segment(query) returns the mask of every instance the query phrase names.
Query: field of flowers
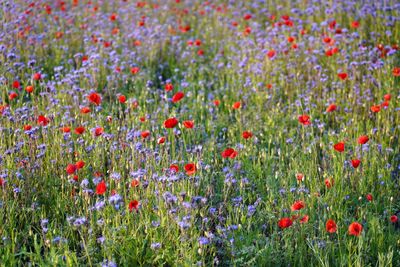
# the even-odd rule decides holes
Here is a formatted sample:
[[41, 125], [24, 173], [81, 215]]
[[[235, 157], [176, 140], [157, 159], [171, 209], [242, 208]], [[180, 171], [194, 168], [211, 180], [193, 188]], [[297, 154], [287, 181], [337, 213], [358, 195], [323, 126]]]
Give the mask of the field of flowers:
[[292, 0], [211, 1], [197, 0], [0, 0], [0, 266], [400, 266], [400, 2], [396, 0]]

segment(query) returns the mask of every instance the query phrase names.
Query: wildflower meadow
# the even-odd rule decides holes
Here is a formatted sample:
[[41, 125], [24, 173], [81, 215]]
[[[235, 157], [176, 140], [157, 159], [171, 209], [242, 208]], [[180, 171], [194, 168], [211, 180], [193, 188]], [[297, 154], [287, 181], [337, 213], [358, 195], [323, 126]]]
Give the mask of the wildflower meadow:
[[0, 0], [0, 266], [381, 266], [400, 267], [400, 0], [145, 0]]

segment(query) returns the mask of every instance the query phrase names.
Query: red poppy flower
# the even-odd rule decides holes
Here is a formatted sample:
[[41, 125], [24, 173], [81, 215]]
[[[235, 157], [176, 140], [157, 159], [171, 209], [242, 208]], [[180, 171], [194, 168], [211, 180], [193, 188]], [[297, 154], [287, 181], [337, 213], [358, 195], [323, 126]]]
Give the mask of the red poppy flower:
[[175, 164], [171, 164], [173, 165], [170, 165], [169, 169], [172, 171], [176, 172], [175, 173], [179, 172], [179, 166]]
[[367, 201], [371, 202], [373, 199], [373, 198], [372, 194], [367, 194], [366, 197]]
[[12, 100], [18, 97], [18, 94], [14, 92], [11, 92], [9, 95], [9, 100]]
[[253, 135], [251, 131], [245, 131], [242, 133], [242, 137], [245, 139], [248, 139], [253, 137]]
[[361, 25], [360, 24], [358, 21], [353, 21], [351, 24], [351, 27], [353, 28], [357, 28]]
[[101, 181], [98, 185], [97, 183], [96, 190], [96, 194], [98, 195], [102, 195], [106, 192], [107, 188], [107, 187], [104, 181]]
[[326, 222], [326, 230], [328, 233], [332, 233], [331, 234], [336, 232], [337, 230], [337, 226], [334, 220], [330, 219]]
[[61, 128], [62, 132], [67, 133], [69, 133], [71, 131], [70, 127], [66, 127], [68, 126], [64, 127]]
[[285, 217], [287, 218], [283, 218], [278, 221], [278, 226], [282, 229], [284, 229], [290, 227], [293, 223], [293, 221], [289, 218]]
[[357, 222], [354, 222], [350, 224], [348, 228], [348, 233], [349, 235], [358, 236], [361, 234], [363, 228], [362, 225]]
[[232, 159], [236, 157], [238, 154], [238, 153], [235, 149], [231, 148], [228, 148], [224, 150], [221, 154], [223, 158], [232, 158]]
[[117, 18], [117, 14], [116, 13], [112, 13], [109, 18], [111, 22], [112, 21], [115, 21]]
[[173, 128], [177, 125], [179, 121], [174, 117], [170, 118], [168, 118], [168, 119], [164, 121], [164, 127], [167, 128]]
[[332, 187], [334, 185], [334, 181], [333, 178], [327, 178], [327, 180], [326, 178], [324, 182], [325, 184], [328, 189]]
[[333, 48], [332, 49], [332, 53], [335, 54], [340, 52], [339, 48], [335, 47]]
[[182, 92], [177, 92], [172, 98], [172, 102], [175, 103], [179, 102], [184, 96], [184, 93]]
[[20, 85], [19, 81], [15, 80], [14, 82], [13, 80], [12, 87], [15, 89], [19, 89], [20, 87]]
[[323, 40], [324, 43], [328, 44], [332, 42], [332, 39], [329, 37], [324, 37]]
[[44, 126], [46, 126], [49, 122], [50, 120], [44, 116], [43, 115], [39, 115], [41, 116], [38, 116], [38, 120], [37, 120], [39, 125]]
[[119, 33], [119, 28], [117, 27], [115, 28], [113, 28], [111, 32], [112, 35], [115, 35]]
[[197, 51], [197, 55], [202, 56], [204, 55], [204, 50], [201, 49]]
[[386, 101], [390, 101], [391, 99], [391, 94], [385, 94], [384, 97], [385, 102]]
[[137, 200], [132, 200], [134, 201], [130, 201], [129, 206], [129, 210], [131, 213], [134, 209], [135, 210], [137, 211], [139, 206], [139, 201]]
[[98, 38], [94, 35], [92, 35], [92, 42], [94, 43], [98, 43]]
[[[327, 45], [332, 46], [335, 44], [335, 39], [328, 37], [324, 38], [323, 40]], [[333, 55], [333, 50], [332, 53]]]
[[124, 104], [126, 101], [126, 96], [124, 95], [119, 95], [118, 97], [118, 101], [122, 104]]
[[141, 137], [144, 139], [150, 136], [150, 131], [146, 130], [147, 131], [142, 131], [141, 133]]
[[233, 109], [239, 109], [241, 106], [241, 102], [237, 101], [239, 102], [235, 102], [232, 106]]
[[292, 212], [293, 211], [297, 211], [300, 210], [305, 207], [305, 203], [303, 201], [299, 200], [300, 201], [296, 201], [291, 207]]
[[294, 25], [293, 21], [289, 20], [287, 20], [283, 23], [287, 26], [292, 27]]
[[28, 131], [32, 129], [32, 126], [30, 125], [26, 125], [22, 128], [24, 128], [24, 131]]
[[338, 107], [334, 104], [331, 104], [327, 107], [326, 112], [332, 112], [336, 110], [337, 108]]
[[252, 15], [250, 14], [245, 14], [243, 18], [244, 20], [248, 20], [252, 18]]
[[66, 168], [66, 170], [67, 174], [68, 174], [70, 175], [75, 173], [77, 169], [77, 166], [74, 164], [68, 164]]
[[220, 105], [220, 101], [218, 100], [214, 100], [213, 102], [215, 106], [219, 106]]
[[186, 164], [184, 168], [185, 170], [187, 175], [193, 175], [196, 171], [197, 169], [195, 163], [189, 163], [187, 164]]
[[55, 33], [55, 38], [58, 39], [62, 38], [62, 37], [64, 33], [59, 31]]
[[165, 85], [164, 89], [165, 87], [165, 91], [172, 91], [174, 87], [173, 86], [171, 83], [169, 83], [165, 84]]
[[389, 105], [389, 101], [384, 101], [383, 103], [382, 101], [381, 107], [388, 107]]
[[104, 132], [104, 128], [102, 127], [97, 127], [96, 129], [95, 127], [94, 135], [97, 136], [101, 136]]
[[300, 223], [303, 223], [301, 224], [306, 223], [309, 221], [309, 216], [308, 215], [304, 215], [301, 219], [300, 217]]
[[5, 180], [1, 178], [0, 179], [0, 187], [4, 186], [5, 184]]
[[308, 125], [311, 124], [310, 120], [310, 116], [303, 114], [304, 115], [300, 115], [299, 118], [298, 117], [300, 123], [304, 125]]
[[329, 57], [333, 55], [333, 53], [332, 49], [330, 49], [326, 51], [325, 54], [328, 58]]
[[365, 144], [369, 141], [369, 137], [367, 135], [363, 135], [359, 137], [358, 140], [358, 144], [362, 144], [361, 145]]
[[8, 107], [4, 105], [0, 105], [0, 115], [2, 115], [4, 111], [4, 110]]
[[131, 73], [135, 75], [136, 74], [140, 71], [140, 68], [138, 67], [132, 67], [131, 69]]
[[307, 115], [303, 114], [304, 115], [300, 115], [298, 118], [299, 123], [303, 124], [304, 125], [309, 125], [311, 124], [310, 119], [311, 118]]
[[26, 92], [30, 94], [31, 93], [34, 91], [34, 87], [32, 86], [27, 86], [25, 89]]
[[378, 113], [381, 109], [381, 106], [379, 105], [373, 105], [375, 106], [371, 106], [370, 110], [374, 113]]
[[392, 215], [390, 218], [390, 220], [392, 223], [396, 223], [398, 221], [398, 217], [396, 215]]
[[340, 142], [336, 144], [332, 147], [337, 151], [340, 152], [343, 152], [345, 148], [345, 144], [344, 142]]
[[91, 111], [89, 107], [85, 107], [81, 108], [80, 112], [83, 114], [87, 114], [88, 113]]
[[200, 41], [202, 40], [196, 39], [194, 42], [194, 43], [196, 46], [200, 46], [202, 42]]
[[192, 129], [194, 126], [194, 122], [189, 120], [185, 121], [183, 121], [183, 124], [185, 128]]
[[287, 21], [291, 18], [290, 17], [289, 15], [282, 15], [281, 18], [282, 20]]
[[99, 94], [98, 94], [94, 92], [88, 95], [90, 96], [87, 97], [90, 102], [96, 105], [100, 105], [102, 100]]
[[75, 165], [78, 170], [83, 168], [85, 166], [85, 162], [81, 160], [77, 162], [76, 163]]
[[274, 57], [276, 55], [276, 51], [272, 49], [273, 50], [269, 50], [267, 53], [268, 58], [270, 58], [270, 59]]
[[133, 179], [131, 183], [131, 187], [135, 187], [139, 186], [140, 182], [138, 179]]
[[179, 29], [182, 30], [180, 31], [184, 33], [190, 31], [191, 29], [190, 25], [186, 25], [184, 26], [180, 26]]
[[330, 29], [334, 29], [336, 26], [336, 21], [334, 20], [329, 23], [329, 27]]
[[351, 163], [353, 167], [354, 168], [358, 168], [359, 164], [360, 166], [361, 160], [357, 159], [353, 159], [352, 158]]
[[160, 144], [166, 143], [165, 142], [166, 138], [165, 137], [161, 137], [157, 139], [157, 143]]
[[394, 76], [399, 77], [400, 77], [400, 67], [395, 67], [392, 72]]
[[244, 30], [243, 29], [243, 34], [244, 36], [248, 36], [252, 31], [252, 28], [250, 26], [246, 26]]
[[342, 80], [346, 80], [348, 76], [348, 74], [343, 72], [344, 73], [338, 73], [338, 77]]
[[80, 135], [84, 133], [85, 131], [85, 127], [81, 126], [79, 126], [75, 128], [75, 133]]
[[33, 78], [33, 80], [37, 81], [41, 79], [41, 74], [39, 73], [35, 73], [32, 78]]
[[304, 174], [302, 173], [297, 173], [296, 176], [297, 181], [303, 181], [304, 179]]
[[288, 38], [287, 36], [287, 40], [289, 43], [293, 43], [295, 40], [295, 38], [293, 36], [289, 36]]

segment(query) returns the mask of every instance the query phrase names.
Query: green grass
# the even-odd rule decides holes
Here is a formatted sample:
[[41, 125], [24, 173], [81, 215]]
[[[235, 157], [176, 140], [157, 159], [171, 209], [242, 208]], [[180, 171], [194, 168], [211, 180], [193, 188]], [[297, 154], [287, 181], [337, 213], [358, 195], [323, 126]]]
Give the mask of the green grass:
[[[183, 3], [161, 2], [159, 8], [135, 8], [135, 2], [111, 1], [101, 6], [95, 16], [85, 2], [61, 12], [54, 4], [52, 15], [47, 15], [43, 8], [33, 8], [33, 14], [24, 23], [32, 29], [21, 39], [11, 29], [17, 18], [9, 13], [22, 14], [27, 7], [25, 1], [15, 1], [16, 7], [0, 9], [0, 18], [5, 36], [0, 42], [5, 48], [0, 57], [0, 76], [8, 83], [0, 82], [0, 105], [9, 105], [0, 117], [0, 174], [6, 183], [0, 189], [0, 266], [97, 266], [108, 261], [124, 266], [400, 266], [400, 240], [399, 223], [389, 222], [390, 215], [400, 216], [399, 171], [400, 162], [399, 125], [399, 78], [393, 75], [393, 69], [400, 66], [399, 52], [381, 59], [378, 53], [359, 52], [363, 41], [371, 52], [378, 44], [395, 45], [400, 39], [400, 26], [387, 27], [380, 15], [400, 15], [395, 9], [386, 12], [379, 8], [377, 18], [366, 13], [360, 18], [337, 8], [330, 17], [322, 6], [311, 15], [292, 13], [291, 8], [306, 9], [307, 1], [281, 3], [282, 9], [278, 10], [273, 0], [264, 5], [268, 13], [250, 6], [252, 1], [229, 5], [228, 12], [207, 11], [205, 15], [198, 15], [199, 10], [209, 10], [199, 1]], [[301, 36], [296, 28], [271, 27], [271, 13], [279, 19], [284, 13], [303, 21], [308, 34]], [[295, 35], [299, 47], [286, 55], [279, 50], [274, 60], [268, 60], [263, 50], [275, 49], [290, 35]], [[341, 37], [335, 36], [322, 26], [320, 32], [312, 30], [312, 22], [319, 23], [334, 17], [340, 27], [350, 29]], [[314, 55], [307, 49], [324, 51], [327, 47], [318, 40], [327, 35], [334, 37], [341, 53], [327, 58], [323, 52]], [[95, 191], [96, 171], [107, 184], [107, 192], [102, 196], [85, 192], [80, 183], [87, 178], [87, 188]], [[288, 229], [279, 229], [278, 220], [294, 215], [310, 216], [304, 225], [297, 220]], [[77, 171], [78, 182], [71, 182], [73, 176], [66, 173], [66, 166], [79, 160], [85, 161], [85, 167]], [[86, 96], [93, 89], [102, 96], [101, 109], [89, 103]], [[378, 113], [372, 113], [369, 107], [383, 103], [384, 94], [392, 94], [389, 106]], [[348, 235], [348, 226], [355, 220], [363, 225], [363, 232], [358, 237]], [[13, 80], [19, 80], [23, 88], [32, 84], [36, 90], [31, 94], [11, 88]], [[114, 42], [110, 49], [92, 42], [92, 34]], [[175, 130], [163, 128], [163, 122], [170, 117], [177, 117], [180, 123]], [[223, 159], [220, 153], [230, 146], [239, 152], [235, 159]], [[165, 172], [172, 164], [177, 164], [180, 170], [176, 182]], [[335, 219], [338, 229], [333, 235], [326, 232], [325, 224], [328, 219]], [[193, 162], [198, 165], [195, 175], [185, 175], [184, 165]], [[297, 121], [300, 114], [310, 115], [312, 124], [304, 127]], [[307, 206], [300, 211], [289, 211], [295, 200], [303, 200]], [[178, 103], [165, 100], [182, 90], [186, 96]], [[39, 126], [36, 120], [40, 114], [51, 118], [47, 127]], [[130, 212], [128, 204], [132, 199], [141, 202], [138, 211]], [[105, 129], [102, 137], [94, 137], [90, 129], [101, 126]], [[28, 124], [38, 128], [31, 138], [22, 128]], [[178, 19], [192, 27], [186, 34], [179, 30]], [[339, 154], [332, 145], [345, 140], [345, 151]], [[151, 137], [145, 140], [132, 133], [151, 130]], [[117, 204], [109, 202], [113, 189], [122, 198]], [[371, 140], [365, 145], [356, 144], [360, 135], [368, 135]], [[359, 157], [363, 163], [355, 170], [348, 161]], [[31, 76], [38, 71], [47, 77], [40, 81], [32, 81]], [[74, 133], [75, 127], [85, 125], [86, 131], [81, 137]], [[173, 92], [165, 92], [164, 85], [169, 78], [174, 86]], [[187, 46], [187, 40], [202, 40], [201, 47]], [[185, 129], [183, 120], [194, 120], [195, 129]], [[334, 102], [339, 109], [331, 113], [325, 112], [327, 105]], [[348, 72], [349, 78], [342, 82], [336, 75], [341, 71]], [[144, 29], [135, 25], [144, 14], [147, 20]], [[125, 94], [129, 100], [124, 105], [118, 102], [118, 94]], [[349, 25], [355, 19], [360, 20], [361, 27], [353, 30]], [[186, 16], [173, 8], [183, 9], [183, 4], [192, 11]], [[71, 127], [70, 138], [64, 139], [63, 126]], [[255, 135], [246, 141], [241, 135], [246, 129]], [[242, 33], [247, 24], [252, 26], [252, 33], [246, 37]], [[118, 22], [110, 22], [108, 18], [113, 11], [118, 14]], [[73, 226], [77, 217], [86, 219], [82, 226]], [[209, 237], [210, 244], [200, 245], [199, 237]], [[79, 109], [89, 105], [91, 113], [82, 115]], [[9, 101], [10, 91], [18, 91], [18, 98]], [[83, 63], [77, 53], [90, 56], [88, 62]], [[253, 13], [251, 21], [243, 21], [244, 13]], [[135, 76], [129, 72], [134, 65], [141, 68]], [[334, 185], [327, 189], [324, 180], [332, 178]], [[92, 209], [102, 200], [106, 202], [101, 210]], [[255, 213], [249, 216], [249, 206], [256, 202]], [[133, 189], [130, 185], [135, 177], [141, 184]], [[171, 203], [164, 197], [170, 193], [177, 199]], [[166, 144], [157, 144], [157, 138], [166, 136]], [[119, 181], [111, 179], [113, 172], [122, 175]], [[304, 173], [304, 181], [296, 181], [297, 173]], [[110, 35], [116, 25], [120, 30], [119, 35]], [[58, 31], [64, 32], [62, 39], [53, 38]], [[141, 39], [142, 46], [132, 46], [135, 39]], [[234, 19], [239, 22], [237, 29], [229, 25]], [[27, 65], [31, 59], [37, 60], [34, 68]], [[17, 54], [17, 60], [7, 57], [10, 52]], [[232, 104], [241, 101], [241, 108], [236, 110]], [[14, 62], [23, 62], [25, 66], [18, 69]], [[366, 194], [372, 194], [373, 201], [366, 201]], [[202, 56], [196, 55], [199, 48], [206, 53]], [[383, 65], [372, 69], [378, 59]], [[217, 98], [221, 103], [218, 107], [212, 103]], [[121, 74], [115, 71], [116, 66], [122, 67]], [[48, 224], [43, 226], [42, 219], [48, 219]], [[357, 30], [359, 37], [350, 37]], [[179, 226], [183, 220], [188, 227]], [[215, 1], [222, 5], [227, 1]], [[385, 33], [390, 27], [391, 35]]]

